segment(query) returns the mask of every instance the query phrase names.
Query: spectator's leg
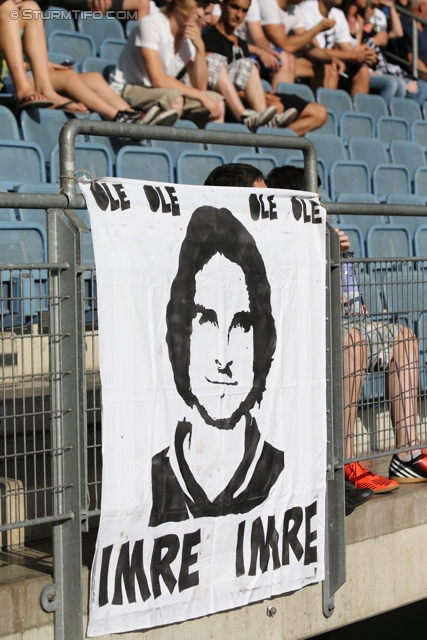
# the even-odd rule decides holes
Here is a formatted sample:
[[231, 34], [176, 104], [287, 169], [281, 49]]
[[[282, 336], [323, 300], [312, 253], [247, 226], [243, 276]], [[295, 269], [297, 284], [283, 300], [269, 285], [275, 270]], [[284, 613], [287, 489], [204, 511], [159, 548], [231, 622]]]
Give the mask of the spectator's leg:
[[353, 76], [351, 84], [350, 95], [353, 96], [357, 93], [361, 93], [368, 94], [369, 90], [370, 74], [367, 65], [362, 65], [357, 73]]
[[246, 98], [251, 108], [258, 112], [264, 111], [267, 107], [264, 89], [260, 78], [258, 69], [255, 65], [251, 71], [245, 89]]
[[295, 78], [296, 62], [295, 56], [285, 51], [280, 51], [280, 57], [281, 65], [279, 71], [272, 74], [270, 79], [273, 91], [276, 91], [277, 86], [279, 82], [294, 83]]
[[348, 460], [355, 455], [354, 436], [354, 430], [357, 414], [357, 404], [361, 394], [366, 370], [366, 344], [359, 330], [355, 328], [351, 328], [344, 337], [343, 342], [343, 370], [344, 374], [343, 383], [344, 415], [345, 441], [345, 456]]
[[406, 327], [402, 327], [393, 343], [392, 351], [388, 374], [386, 379], [388, 396], [392, 422], [396, 435], [396, 446], [400, 448], [414, 445], [418, 443], [417, 434], [417, 413], [419, 386], [419, 359], [418, 342], [413, 332]]
[[288, 128], [294, 130], [298, 135], [303, 136], [308, 132], [317, 129], [325, 123], [327, 119], [327, 110], [325, 106], [317, 103], [309, 102], [295, 121], [288, 126]]
[[381, 75], [371, 74], [369, 81], [369, 88], [370, 92], [381, 96], [389, 107], [391, 100], [393, 96], [404, 97], [404, 93], [401, 95], [398, 78], [388, 75]]
[[233, 116], [238, 121], [240, 121], [243, 112], [245, 108], [227, 72], [226, 68], [222, 66], [218, 75], [216, 84], [214, 88], [217, 92], [224, 96], [227, 107]]

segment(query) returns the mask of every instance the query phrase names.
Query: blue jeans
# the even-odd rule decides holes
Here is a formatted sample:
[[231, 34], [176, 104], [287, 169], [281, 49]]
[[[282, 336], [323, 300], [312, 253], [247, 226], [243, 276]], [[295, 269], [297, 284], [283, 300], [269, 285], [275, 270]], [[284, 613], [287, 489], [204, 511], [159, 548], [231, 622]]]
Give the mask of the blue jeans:
[[392, 98], [395, 97], [401, 98], [406, 97], [415, 100], [420, 107], [427, 98], [427, 82], [422, 80], [418, 80], [418, 91], [415, 93], [407, 92], [406, 85], [410, 80], [406, 78], [392, 75], [385, 74], [383, 75], [370, 75], [370, 91], [381, 96], [389, 107]]

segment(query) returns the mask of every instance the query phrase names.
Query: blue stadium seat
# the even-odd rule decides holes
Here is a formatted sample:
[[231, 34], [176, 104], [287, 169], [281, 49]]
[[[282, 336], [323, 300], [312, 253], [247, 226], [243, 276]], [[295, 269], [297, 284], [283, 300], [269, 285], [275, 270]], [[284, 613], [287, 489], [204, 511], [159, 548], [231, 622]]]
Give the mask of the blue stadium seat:
[[[378, 200], [375, 195], [369, 192], [360, 193], [354, 192], [340, 192], [336, 198], [336, 202], [351, 203], [378, 203]], [[357, 219], [364, 216], [355, 216]], [[342, 217], [347, 217], [346, 215]], [[371, 215], [367, 217], [372, 217]]]
[[0, 140], [0, 154], [1, 158], [0, 169], [0, 180], [8, 190], [12, 190], [16, 188], [21, 184], [25, 182], [46, 182], [45, 161], [40, 147], [34, 143], [24, 141], [4, 140]]
[[341, 114], [338, 125], [340, 137], [348, 147], [348, 142], [351, 137], [356, 136], [367, 138], [372, 138], [374, 135], [374, 120], [369, 114], [349, 112], [345, 112]]
[[426, 165], [425, 155], [420, 145], [415, 142], [398, 140], [393, 140], [390, 144], [390, 153], [393, 164], [400, 164], [404, 165], [408, 168], [411, 179], [413, 181], [415, 172], [420, 166]]
[[221, 153], [217, 153], [206, 151], [184, 151], [178, 156], [176, 167], [176, 181], [180, 184], [184, 184], [203, 185], [207, 177], [214, 168], [226, 163], [225, 157]]
[[81, 65], [81, 72], [98, 72], [102, 74], [104, 78], [108, 81], [109, 75], [116, 65], [116, 60], [112, 59], [101, 58], [92, 56], [87, 56], [89, 57], [84, 58]]
[[314, 144], [318, 156], [322, 158], [325, 163], [325, 165], [328, 172], [333, 163], [338, 160], [347, 160], [347, 156], [343, 142], [338, 136], [331, 134], [319, 134], [316, 132], [311, 132], [306, 134], [306, 138]]
[[[294, 149], [278, 148], [258, 147], [259, 152], [262, 153], [271, 154], [275, 156], [279, 166], [285, 164], [288, 157], [298, 155], [303, 158], [302, 152]], [[285, 137], [297, 137], [297, 134], [293, 130], [285, 128], [275, 128], [264, 126], [258, 127], [257, 133]], [[286, 140], [282, 142], [286, 145]]]
[[100, 57], [109, 59], [117, 61], [119, 58], [122, 51], [126, 44], [126, 40], [108, 38], [103, 41], [100, 47]]
[[125, 36], [123, 28], [119, 20], [111, 16], [103, 17], [98, 16], [94, 17], [92, 12], [84, 11], [81, 12], [77, 21], [77, 27], [79, 32], [92, 37], [96, 47], [96, 51], [99, 55], [101, 43], [107, 39], [117, 39], [121, 40], [125, 39]]
[[233, 157], [232, 162], [237, 163], [242, 163], [249, 164], [257, 168], [262, 172], [264, 176], [267, 176], [270, 171], [274, 168], [278, 166], [277, 160], [274, 155], [251, 153], [242, 151], [242, 153], [238, 153]]
[[[363, 238], [365, 239], [368, 231], [373, 225], [381, 225], [389, 223], [389, 217], [372, 214], [364, 214], [360, 215], [350, 214], [340, 214], [340, 223], [338, 224], [344, 223], [348, 225], [355, 225], [359, 228], [362, 233]], [[357, 194], [342, 194], [350, 196], [350, 195], [357, 196]], [[369, 196], [376, 197], [371, 194], [363, 194]], [[345, 200], [339, 200], [342, 201], [349, 201], [349, 199]]]
[[[15, 210], [12, 208], [0, 208], [0, 221], [6, 222], [9, 221], [16, 221], [16, 217]], [[7, 192], [7, 190], [5, 186], [1, 184], [0, 185], [0, 193], [3, 192], [3, 193]]]
[[410, 180], [409, 172], [406, 166], [402, 165], [379, 165], [374, 169], [373, 176], [373, 191], [381, 203], [384, 202], [390, 193], [394, 193], [407, 194], [411, 193]]
[[[206, 128], [207, 130], [222, 131], [233, 133], [247, 133], [249, 132], [246, 126], [241, 123], [207, 123]], [[227, 162], [232, 162], [232, 160], [236, 154], [236, 146], [232, 145], [216, 144], [208, 143], [206, 146], [208, 151], [215, 153], [221, 153], [225, 158]], [[253, 147], [247, 147], [243, 148], [240, 148], [242, 152], [246, 150], [247, 153], [256, 153], [256, 149]], [[271, 128], [269, 130], [271, 133]]]
[[316, 100], [313, 92], [309, 86], [304, 84], [297, 83], [279, 82], [276, 88], [276, 93], [281, 94], [296, 95], [309, 102], [315, 102]]
[[417, 325], [417, 332], [419, 343], [419, 349], [420, 357], [419, 361], [420, 367], [420, 393], [425, 395], [427, 391], [427, 310], [419, 314]]
[[22, 133], [25, 141], [37, 143], [42, 150], [46, 163], [50, 158], [50, 154], [53, 148], [58, 142], [59, 134], [63, 126], [68, 120], [67, 116], [62, 110], [40, 109], [23, 110], [20, 117]]
[[[406, 208], [406, 205], [425, 205], [421, 197], [413, 194], [390, 194], [387, 196], [386, 203], [389, 204], [402, 205]], [[390, 219], [391, 224], [403, 225], [407, 227], [412, 235], [413, 235], [423, 221], [422, 217], [415, 216], [393, 215]]]
[[361, 94], [359, 93], [354, 95], [353, 99], [354, 101], [354, 107], [356, 112], [361, 112], [370, 114], [376, 123], [380, 117], [389, 115], [387, 104], [381, 96], [370, 94]]
[[[321, 196], [323, 200], [325, 195], [329, 198], [330, 202], [329, 188], [327, 172], [325, 164], [321, 157], [317, 157], [317, 168], [318, 176], [321, 181]], [[290, 165], [295, 166], [300, 168], [304, 168], [304, 162], [303, 157], [291, 156], [286, 159], [285, 165]]]
[[385, 306], [388, 312], [392, 314], [394, 320], [404, 317], [408, 326], [412, 328], [416, 326], [419, 313], [424, 310], [427, 291], [427, 282], [424, 281], [424, 275], [422, 271], [406, 270], [401, 271], [389, 271], [384, 273], [382, 282], [383, 296]]
[[271, 85], [266, 79], [262, 78], [261, 77], [261, 81], [264, 91], [267, 92], [272, 92], [273, 94], [273, 89]]
[[325, 123], [320, 127], [315, 130], [317, 134], [331, 134], [338, 135], [338, 121], [336, 117], [334, 112], [327, 108], [327, 119]]
[[[49, 194], [54, 194], [58, 192], [59, 188], [59, 184], [45, 183], [24, 183], [18, 187], [17, 192], [20, 193]], [[30, 209], [20, 208], [18, 211], [18, 216], [21, 221], [26, 222], [37, 222], [46, 230], [47, 226], [46, 221], [46, 209]]]
[[15, 117], [10, 109], [3, 105], [0, 105], [0, 139], [20, 140], [20, 136], [18, 126]]
[[[367, 257], [376, 259], [389, 258], [405, 258], [413, 256], [411, 235], [407, 227], [400, 225], [373, 225], [368, 231], [366, 241], [367, 253]], [[395, 269], [395, 263], [391, 262], [391, 267]], [[390, 263], [386, 266], [390, 267]]]
[[392, 140], [409, 140], [409, 125], [404, 119], [391, 117], [385, 116], [387, 117], [380, 117], [377, 122], [376, 127], [376, 137], [379, 138], [387, 150], [389, 147]]
[[393, 97], [390, 103], [390, 112], [391, 116], [404, 119], [408, 124], [410, 127], [414, 121], [422, 119], [422, 116], [420, 108], [415, 100], [411, 99]]
[[[108, 177], [113, 175], [112, 160], [110, 152], [104, 145], [96, 143], [76, 143], [75, 148], [76, 151], [75, 156], [76, 161], [75, 164], [76, 170], [86, 170], [95, 179], [102, 177]], [[59, 182], [59, 145], [55, 145], [50, 155], [50, 183]], [[79, 173], [76, 178], [83, 177], [84, 173]], [[89, 177], [87, 173], [85, 177]]]
[[317, 101], [335, 114], [337, 121], [344, 112], [350, 112], [354, 110], [352, 101], [348, 93], [342, 90], [336, 89], [327, 89], [323, 87], [317, 88]]
[[[175, 168], [178, 156], [182, 151], [191, 150], [203, 151], [204, 149], [203, 143], [195, 142], [184, 142], [173, 140], [151, 140], [151, 147], [159, 149], [166, 149], [170, 155]], [[198, 129], [197, 125], [193, 122], [189, 120], [179, 120], [175, 123], [174, 128], [185, 128]]]
[[[339, 228], [349, 237], [351, 251], [353, 252], [355, 258], [365, 258], [365, 245], [362, 233], [360, 228], [355, 224], [348, 224], [339, 222]], [[361, 265], [359, 265], [359, 269], [361, 269]]]
[[133, 30], [136, 26], [138, 22], [137, 20], [129, 20], [126, 24], [125, 28], [125, 32], [126, 38], [129, 38], [130, 35]]
[[427, 259], [427, 225], [420, 225], [417, 229], [414, 234], [414, 253], [416, 257], [422, 257]]
[[79, 64], [80, 64], [86, 56], [96, 56], [96, 48], [93, 40], [90, 36], [78, 33], [74, 33], [65, 31], [55, 30], [48, 36], [48, 48], [49, 52], [58, 52], [67, 54], [67, 56]]
[[375, 138], [367, 138], [354, 136], [350, 138], [348, 146], [349, 154], [351, 159], [357, 161], [362, 161], [366, 163], [372, 175], [374, 168], [380, 164], [386, 164], [390, 161], [386, 150], [381, 141]]
[[414, 193], [422, 198], [426, 203], [427, 195], [427, 167], [421, 167], [415, 172], [414, 179]]
[[[113, 165], [113, 171], [114, 173], [116, 162], [116, 157], [119, 150], [124, 146], [133, 144], [132, 140], [123, 140], [117, 137], [103, 136], [88, 135], [87, 138], [88, 142], [99, 144], [103, 144], [107, 148], [110, 153], [112, 159]], [[101, 116], [97, 113], [93, 111], [88, 118], [89, 120], [98, 121], [102, 121]], [[149, 143], [146, 141], [140, 141], [135, 144], [143, 144], [147, 145]]]
[[366, 163], [349, 160], [336, 160], [330, 168], [330, 194], [333, 201], [336, 200], [337, 195], [342, 192], [366, 193], [370, 191], [370, 176], [369, 169]]
[[170, 154], [164, 149], [156, 149], [138, 146], [124, 146], [119, 151], [117, 155], [116, 166], [116, 175], [119, 177], [162, 182], [174, 182], [173, 169], [173, 163]]
[[72, 33], [76, 32], [75, 23], [70, 12], [63, 8], [55, 6], [49, 6], [49, 11], [44, 11], [43, 22], [46, 38], [54, 31], [60, 30], [61, 31], [67, 31]]
[[423, 148], [424, 152], [427, 150], [427, 122], [424, 120], [415, 120], [411, 126], [411, 130], [410, 134], [411, 136], [411, 140], [418, 143]]

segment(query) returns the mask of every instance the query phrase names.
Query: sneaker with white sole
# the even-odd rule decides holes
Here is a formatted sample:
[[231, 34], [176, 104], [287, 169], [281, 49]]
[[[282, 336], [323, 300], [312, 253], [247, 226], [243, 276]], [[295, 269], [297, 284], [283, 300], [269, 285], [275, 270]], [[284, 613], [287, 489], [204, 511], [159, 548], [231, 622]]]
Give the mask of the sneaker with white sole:
[[267, 126], [272, 127], [282, 128], [286, 127], [297, 119], [298, 115], [299, 115], [297, 109], [293, 108], [289, 108], [280, 114], [276, 114], [267, 124]]
[[[152, 125], [169, 126], [173, 126], [179, 117], [179, 113], [174, 109], [170, 109], [166, 111], [160, 111], [148, 124]], [[140, 124], [145, 124], [145, 122], [143, 123]]]
[[140, 109], [136, 109], [122, 110], [118, 111], [114, 119], [114, 122], [118, 122], [124, 124], [148, 124], [158, 115], [160, 111], [160, 107], [158, 105], [154, 105], [145, 112]]
[[258, 112], [251, 109], [245, 109], [241, 116], [241, 121], [251, 132], [255, 132], [257, 128], [268, 123], [276, 115], [277, 111], [276, 106], [271, 106], [261, 112]]
[[397, 481], [399, 484], [423, 482], [427, 482], [427, 453], [423, 448], [420, 454], [407, 460], [401, 460], [397, 454], [393, 455], [389, 468], [389, 477], [393, 480]]

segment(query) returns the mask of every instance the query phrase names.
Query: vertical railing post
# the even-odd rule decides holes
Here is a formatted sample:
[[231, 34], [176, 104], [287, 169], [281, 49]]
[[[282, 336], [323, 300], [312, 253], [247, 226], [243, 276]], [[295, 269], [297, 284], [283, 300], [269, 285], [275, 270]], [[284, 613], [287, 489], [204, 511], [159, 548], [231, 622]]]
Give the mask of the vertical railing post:
[[81, 448], [80, 442], [83, 423], [83, 365], [82, 284], [82, 276], [77, 267], [81, 264], [81, 245], [78, 231], [64, 220], [64, 211], [52, 209], [48, 211], [48, 259], [51, 263], [67, 264], [68, 268], [58, 269], [50, 280], [50, 323], [51, 331], [50, 348], [53, 458], [54, 515], [64, 515], [64, 520], [60, 520], [53, 525], [53, 571], [54, 585], [53, 600], [55, 640], [79, 640], [83, 638], [82, 544], [81, 537]]
[[323, 614], [329, 618], [335, 610], [334, 593], [345, 583], [346, 573], [345, 505], [344, 484], [344, 470], [343, 466], [344, 454], [342, 371], [342, 346], [341, 327], [342, 319], [340, 285], [340, 250], [339, 237], [328, 224], [327, 237], [326, 297], [327, 401], [327, 489], [325, 543], [325, 580], [323, 584]]

